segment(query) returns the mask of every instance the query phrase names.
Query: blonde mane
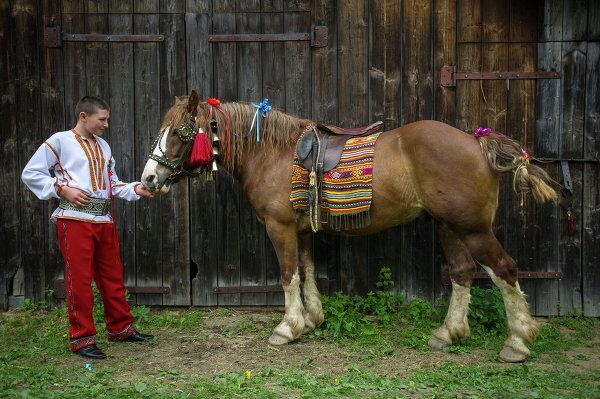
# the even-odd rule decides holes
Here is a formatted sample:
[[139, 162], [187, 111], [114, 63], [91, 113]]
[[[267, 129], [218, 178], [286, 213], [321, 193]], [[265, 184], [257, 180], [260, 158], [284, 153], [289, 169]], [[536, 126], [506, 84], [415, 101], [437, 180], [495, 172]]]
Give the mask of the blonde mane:
[[[231, 102], [222, 104], [218, 107], [227, 115], [229, 128], [230, 146], [230, 157], [226, 156], [227, 147], [226, 132], [226, 123], [224, 114], [213, 108], [212, 117], [217, 121], [218, 131], [218, 136], [221, 141], [221, 161], [226, 167], [231, 168], [239, 161], [245, 152], [259, 147], [267, 151], [273, 151], [279, 148], [283, 148], [295, 145], [299, 137], [307, 127], [313, 123], [312, 121], [295, 117], [274, 109], [268, 112], [264, 119], [260, 114], [260, 142], [256, 142], [256, 128], [249, 132], [256, 109], [247, 103]], [[166, 113], [160, 129], [170, 126], [181, 126], [187, 116], [187, 98], [178, 98], [175, 104]], [[210, 108], [206, 102], [199, 104], [195, 127], [202, 127], [208, 131], [210, 122], [208, 118]]]

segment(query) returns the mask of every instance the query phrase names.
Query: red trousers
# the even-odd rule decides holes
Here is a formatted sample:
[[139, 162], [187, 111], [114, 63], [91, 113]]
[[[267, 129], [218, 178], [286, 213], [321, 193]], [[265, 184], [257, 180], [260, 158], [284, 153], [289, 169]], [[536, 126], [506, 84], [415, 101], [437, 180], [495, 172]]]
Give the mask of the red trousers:
[[133, 322], [134, 320], [125, 297], [125, 290], [123, 282], [123, 269], [120, 257], [118, 238], [115, 225], [111, 223], [96, 223], [67, 219], [58, 219], [57, 224], [59, 245], [65, 264], [65, 285], [70, 327], [70, 345], [73, 352], [96, 342], [96, 331], [94, 327], [93, 312], [94, 300], [91, 286], [92, 280], [96, 283], [104, 304], [104, 313], [109, 340], [122, 340], [134, 333]]

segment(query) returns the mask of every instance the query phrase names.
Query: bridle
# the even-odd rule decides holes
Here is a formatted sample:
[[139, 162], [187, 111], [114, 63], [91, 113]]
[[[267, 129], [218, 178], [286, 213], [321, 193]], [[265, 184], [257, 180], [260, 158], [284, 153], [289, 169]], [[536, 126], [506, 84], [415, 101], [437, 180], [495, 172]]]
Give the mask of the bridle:
[[[182, 154], [177, 160], [169, 159], [165, 151], [161, 146], [162, 139], [164, 135], [169, 129], [163, 129], [158, 137], [153, 143], [150, 151], [149, 158], [168, 168], [172, 172], [166, 180], [175, 183], [183, 176], [196, 177], [202, 173], [207, 166], [195, 169], [189, 169], [185, 168], [185, 164], [190, 154], [196, 134], [204, 133], [202, 128], [195, 128], [195, 116], [191, 115], [189, 117], [190, 123], [183, 122], [180, 126], [175, 129], [175, 133], [180, 141], [185, 144]], [[161, 155], [154, 154], [156, 148]]]

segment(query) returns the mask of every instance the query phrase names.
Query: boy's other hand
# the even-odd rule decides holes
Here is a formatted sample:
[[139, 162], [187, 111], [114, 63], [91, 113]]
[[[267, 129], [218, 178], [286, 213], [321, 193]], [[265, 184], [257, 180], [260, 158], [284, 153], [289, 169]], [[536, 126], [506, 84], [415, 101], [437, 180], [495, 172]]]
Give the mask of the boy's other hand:
[[151, 192], [147, 190], [147, 188], [141, 184], [137, 184], [134, 189], [135, 193], [143, 197], [151, 198], [154, 197], [154, 193]]
[[80, 189], [67, 186], [63, 186], [60, 192], [60, 196], [68, 201], [75, 206], [79, 208], [89, 205], [91, 200], [89, 195]]

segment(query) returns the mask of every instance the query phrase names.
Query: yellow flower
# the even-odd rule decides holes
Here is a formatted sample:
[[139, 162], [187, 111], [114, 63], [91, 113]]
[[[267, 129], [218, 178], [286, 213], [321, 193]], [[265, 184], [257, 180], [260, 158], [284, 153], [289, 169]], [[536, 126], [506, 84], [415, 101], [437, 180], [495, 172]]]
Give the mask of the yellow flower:
[[250, 370], [246, 370], [245, 373], [245, 377], [246, 379], [250, 379], [252, 374]]

